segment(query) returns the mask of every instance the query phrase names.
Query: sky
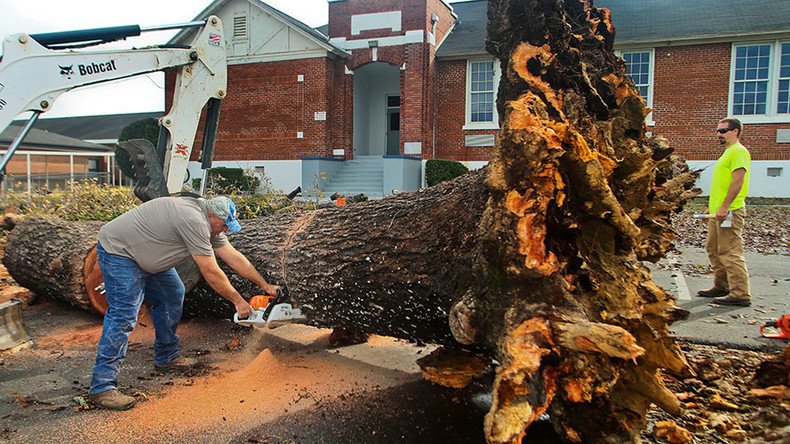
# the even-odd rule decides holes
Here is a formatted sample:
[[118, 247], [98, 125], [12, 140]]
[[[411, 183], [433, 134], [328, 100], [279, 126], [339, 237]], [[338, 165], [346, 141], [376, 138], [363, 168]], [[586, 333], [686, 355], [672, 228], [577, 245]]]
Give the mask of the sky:
[[[123, 1], [101, 0], [0, 0], [0, 40], [11, 34], [22, 33], [30, 34], [129, 25], [152, 26], [188, 22], [211, 4], [211, 0], [141, 0]], [[158, 111], [164, 110], [164, 96], [163, 92], [164, 76], [159, 72], [124, 80], [83, 87], [61, 95], [50, 110], [42, 114], [39, 118]], [[269, 5], [313, 27], [324, 25], [328, 20], [328, 4], [326, 0], [263, 0]], [[101, 48], [114, 49], [138, 47], [167, 42], [178, 31], [146, 32], [141, 36], [101, 46]], [[30, 113], [24, 113], [21, 118], [29, 117]]]

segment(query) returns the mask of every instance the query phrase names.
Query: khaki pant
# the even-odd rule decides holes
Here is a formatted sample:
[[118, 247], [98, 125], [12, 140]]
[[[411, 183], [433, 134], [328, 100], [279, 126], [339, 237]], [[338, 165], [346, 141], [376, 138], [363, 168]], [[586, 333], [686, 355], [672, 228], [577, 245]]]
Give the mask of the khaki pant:
[[742, 232], [745, 222], [745, 207], [733, 211], [731, 228], [720, 228], [720, 221], [714, 219], [708, 220], [708, 237], [706, 249], [714, 272], [714, 287], [730, 291], [730, 296], [747, 300], [751, 299], [749, 284], [749, 278], [743, 251], [743, 243]]

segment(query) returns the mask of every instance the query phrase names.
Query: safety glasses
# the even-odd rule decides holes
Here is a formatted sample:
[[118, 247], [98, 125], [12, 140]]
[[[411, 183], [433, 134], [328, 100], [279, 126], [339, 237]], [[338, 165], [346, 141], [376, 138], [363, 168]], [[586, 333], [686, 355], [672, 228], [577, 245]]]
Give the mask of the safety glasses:
[[728, 128], [720, 128], [715, 131], [720, 134], [724, 134], [730, 131], [732, 131], [732, 129]]

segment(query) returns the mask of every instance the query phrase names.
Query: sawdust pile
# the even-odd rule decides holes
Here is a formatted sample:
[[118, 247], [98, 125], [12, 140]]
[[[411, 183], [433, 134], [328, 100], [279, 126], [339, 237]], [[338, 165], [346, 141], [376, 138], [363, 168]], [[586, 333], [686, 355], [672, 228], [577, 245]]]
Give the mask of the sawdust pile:
[[98, 436], [109, 442], [138, 441], [144, 438], [141, 434], [148, 436], [156, 436], [158, 440], [192, 435], [210, 427], [215, 431], [231, 418], [236, 425], [246, 420], [250, 425], [262, 422], [281, 413], [284, 407], [293, 399], [291, 395], [292, 387], [286, 382], [296, 376], [303, 382], [316, 379], [300, 369], [289, 369], [280, 364], [268, 349], [260, 353], [255, 359], [242, 369], [208, 376], [194, 381], [192, 385], [176, 387], [151, 399], [141, 401], [131, 410], [108, 415], [105, 422], [91, 431], [91, 435]]

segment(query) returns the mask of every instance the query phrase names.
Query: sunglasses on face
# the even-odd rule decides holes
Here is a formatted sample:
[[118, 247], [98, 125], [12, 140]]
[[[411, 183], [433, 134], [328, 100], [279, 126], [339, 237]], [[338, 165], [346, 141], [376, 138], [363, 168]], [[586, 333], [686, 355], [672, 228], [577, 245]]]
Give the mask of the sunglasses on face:
[[724, 134], [730, 131], [732, 131], [732, 129], [728, 128], [720, 128], [715, 131], [720, 134]]

